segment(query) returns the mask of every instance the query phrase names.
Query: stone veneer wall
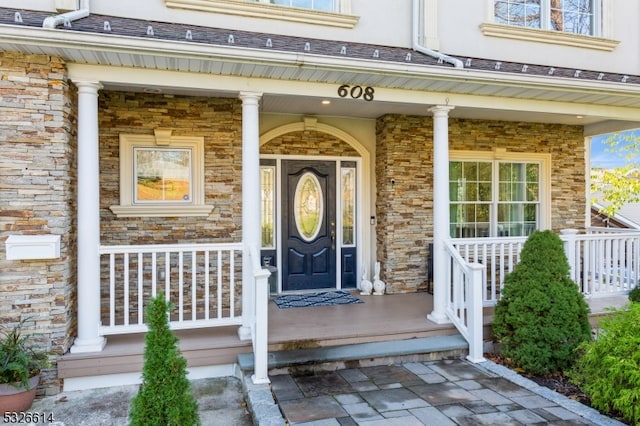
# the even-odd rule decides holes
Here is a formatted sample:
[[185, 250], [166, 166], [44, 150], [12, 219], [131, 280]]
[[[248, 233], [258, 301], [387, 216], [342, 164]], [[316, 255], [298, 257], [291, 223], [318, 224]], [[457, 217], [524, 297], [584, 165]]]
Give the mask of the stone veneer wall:
[[[241, 242], [242, 218], [242, 119], [241, 101], [237, 99], [196, 97], [103, 91], [99, 97], [100, 179], [101, 191], [101, 245], [116, 245]], [[214, 206], [213, 211], [206, 217], [128, 217], [118, 218], [108, 207], [119, 204], [119, 166], [119, 134], [154, 135], [154, 129], [172, 129], [172, 136], [195, 136], [204, 138], [204, 183], [205, 204]], [[241, 315], [242, 263], [239, 253], [235, 258], [235, 303], [233, 308], [237, 315]], [[108, 281], [102, 280], [102, 312], [103, 322], [108, 320]], [[200, 311], [205, 308], [201, 303], [196, 307], [190, 306], [191, 290], [188, 286], [184, 294], [185, 315], [191, 315], [192, 308]], [[137, 310], [137, 291], [134, 285], [130, 290], [130, 307]], [[225, 311], [229, 308], [229, 290], [226, 286], [223, 290], [222, 306]], [[217, 315], [217, 301], [212, 298], [210, 307], [212, 315]], [[177, 282], [178, 276], [174, 258], [171, 282]], [[116, 321], [122, 321], [123, 312], [118, 305], [116, 309]], [[178, 299], [177, 288], [173, 286], [171, 298], [175, 303]], [[199, 294], [203, 294], [204, 288], [202, 282], [196, 287]], [[118, 289], [117, 300], [122, 300], [122, 289]], [[105, 257], [103, 261], [103, 271], [108, 271]], [[145, 283], [150, 282], [150, 276], [146, 276]], [[205, 296], [197, 296], [198, 300], [203, 300]]]
[[[9, 327], [27, 318], [25, 332], [34, 334], [38, 339], [38, 344], [57, 355], [65, 353], [71, 345], [76, 325], [76, 237], [75, 233], [76, 203], [76, 93], [67, 80], [66, 66], [60, 58], [41, 55], [27, 55], [0, 51], [0, 271], [0, 323]], [[6, 260], [4, 241], [11, 235], [33, 235], [53, 234], [62, 236], [60, 258], [43, 260]], [[55, 394], [61, 391], [54, 359], [53, 365], [43, 373], [43, 381], [37, 393]]]
[[359, 157], [359, 153], [347, 143], [331, 135], [313, 130], [306, 130], [286, 134], [273, 139], [264, 144], [260, 149], [261, 154], [293, 155], [322, 156], [342, 156]]
[[[377, 229], [377, 248], [378, 258], [381, 262], [381, 276], [387, 283], [389, 292], [412, 292], [426, 289], [426, 274], [427, 244], [432, 240], [433, 176], [433, 118], [429, 117], [387, 115], [377, 119], [376, 178], [378, 183], [376, 207], [378, 220]], [[449, 141], [451, 150], [467, 150], [490, 151], [494, 148], [504, 148], [511, 152], [548, 153], [552, 154], [551, 197], [552, 228], [556, 231], [566, 228], [583, 228], [585, 215], [585, 151], [582, 127], [551, 124], [449, 119]]]
[[[189, 97], [104, 91], [100, 93], [99, 99], [101, 214], [101, 243], [110, 245], [123, 244], [157, 244], [203, 242], [240, 242], [242, 217], [242, 165], [241, 102], [236, 99]], [[156, 128], [173, 129], [172, 136], [193, 136], [204, 137], [205, 167], [205, 204], [213, 205], [214, 209], [208, 217], [140, 217], [118, 218], [110, 211], [109, 206], [119, 204], [119, 137], [120, 133], [153, 135]]]

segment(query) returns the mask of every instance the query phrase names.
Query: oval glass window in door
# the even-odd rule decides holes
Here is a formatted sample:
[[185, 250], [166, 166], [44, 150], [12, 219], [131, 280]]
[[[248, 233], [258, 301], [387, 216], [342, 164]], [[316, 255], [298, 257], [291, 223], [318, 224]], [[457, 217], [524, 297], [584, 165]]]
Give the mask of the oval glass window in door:
[[322, 189], [318, 180], [314, 174], [306, 171], [301, 177], [296, 186], [294, 201], [294, 216], [297, 229], [301, 237], [306, 241], [311, 241], [316, 238], [321, 228], [323, 215], [323, 198]]

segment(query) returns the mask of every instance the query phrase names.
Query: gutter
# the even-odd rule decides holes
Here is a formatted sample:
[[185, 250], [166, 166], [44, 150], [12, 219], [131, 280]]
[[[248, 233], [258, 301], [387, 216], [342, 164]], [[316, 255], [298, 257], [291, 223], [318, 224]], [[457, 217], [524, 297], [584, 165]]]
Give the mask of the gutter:
[[413, 0], [413, 5], [412, 16], [413, 20], [412, 25], [412, 48], [416, 51], [445, 62], [453, 64], [455, 68], [464, 68], [463, 62], [456, 58], [446, 55], [423, 46], [420, 41], [421, 37], [420, 24], [420, 18], [419, 14], [420, 10], [420, 4], [422, 0]]
[[42, 28], [53, 29], [60, 25], [70, 26], [70, 22], [89, 16], [90, 12], [90, 0], [80, 0], [80, 5], [79, 9], [62, 14], [57, 15], [46, 18], [43, 23]]

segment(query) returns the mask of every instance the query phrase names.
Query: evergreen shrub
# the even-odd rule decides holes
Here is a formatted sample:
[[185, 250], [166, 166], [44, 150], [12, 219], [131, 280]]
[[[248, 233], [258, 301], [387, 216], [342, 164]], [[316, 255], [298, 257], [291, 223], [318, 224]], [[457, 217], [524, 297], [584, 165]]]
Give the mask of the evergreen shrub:
[[578, 358], [570, 376], [590, 398], [594, 408], [606, 413], [617, 413], [631, 424], [640, 425], [640, 303], [632, 303], [627, 307], [614, 311], [600, 322], [600, 332], [595, 340], [581, 345]]
[[129, 418], [131, 426], [187, 426], [200, 425], [197, 402], [191, 393], [191, 386], [187, 378], [186, 361], [181, 354], [177, 345], [178, 339], [170, 329], [168, 322], [168, 314], [172, 308], [172, 304], [166, 301], [162, 293], [150, 301], [145, 313], [149, 330], [145, 336], [144, 362], [142, 375], [143, 381], [139, 391], [132, 401], [131, 409]]
[[496, 306], [493, 324], [493, 332], [495, 337], [501, 344], [500, 354], [515, 366], [529, 373], [540, 375], [561, 371], [570, 368], [575, 359], [577, 346], [591, 338], [591, 329], [588, 316], [589, 308], [577, 286], [569, 277], [569, 266], [563, 247], [563, 242], [554, 232], [548, 231], [534, 231], [526, 241], [520, 255], [520, 261], [512, 272], [505, 277], [502, 296]]

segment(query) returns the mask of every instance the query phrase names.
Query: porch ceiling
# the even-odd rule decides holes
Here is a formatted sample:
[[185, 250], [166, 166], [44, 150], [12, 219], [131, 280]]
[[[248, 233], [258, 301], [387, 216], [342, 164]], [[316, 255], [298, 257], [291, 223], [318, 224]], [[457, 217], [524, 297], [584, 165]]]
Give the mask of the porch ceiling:
[[[170, 24], [152, 23], [157, 31], [154, 37], [143, 36], [149, 22], [92, 16], [73, 23], [71, 28], [48, 30], [41, 28], [44, 13], [23, 11], [23, 22], [15, 24], [13, 11], [0, 8], [0, 50], [59, 56], [69, 63], [113, 66], [141, 70], [157, 70], [257, 79], [266, 84], [267, 90], [257, 83], [254, 88], [265, 93], [260, 107], [263, 112], [374, 118], [389, 113], [427, 115], [429, 106], [448, 102], [455, 107], [450, 116], [462, 118], [559, 123], [591, 127], [593, 133], [640, 127], [640, 76], [607, 75], [593, 71], [583, 71], [518, 64], [480, 59], [466, 59], [464, 69], [458, 69], [412, 50], [349, 43], [344, 54], [340, 53], [340, 43], [253, 33], [237, 33], [231, 38], [229, 30], [195, 28], [193, 32], [207, 30], [206, 41], [185, 41], [183, 28]], [[110, 78], [108, 72], [101, 80], [105, 89], [175, 94], [234, 97], [246, 87], [209, 87], [163, 82], [136, 83], [132, 80]], [[376, 100], [372, 102], [338, 98], [334, 89], [345, 84], [376, 87]], [[290, 82], [334, 85], [330, 92], [325, 91], [275, 90], [276, 85]], [[106, 19], [112, 20], [109, 34], [101, 27]], [[273, 36], [273, 47], [267, 48], [263, 42]], [[370, 53], [376, 49], [380, 56], [374, 59]], [[331, 105], [325, 105], [320, 102], [329, 97]]]

